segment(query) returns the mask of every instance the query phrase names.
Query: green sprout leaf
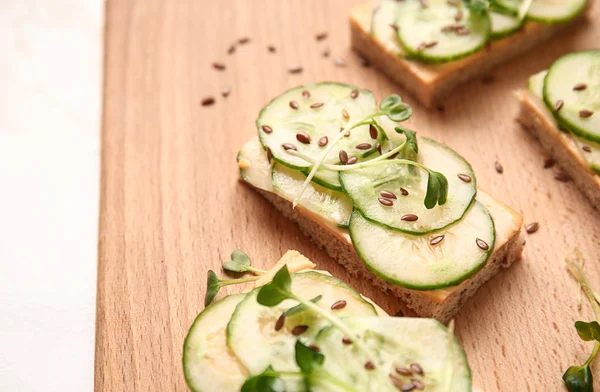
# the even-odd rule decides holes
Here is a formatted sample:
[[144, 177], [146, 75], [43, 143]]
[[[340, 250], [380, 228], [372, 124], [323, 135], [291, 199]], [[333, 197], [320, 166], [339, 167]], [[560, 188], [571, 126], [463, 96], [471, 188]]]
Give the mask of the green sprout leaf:
[[387, 97], [381, 102], [380, 107], [381, 113], [388, 116], [392, 121], [399, 122], [405, 121], [412, 116], [412, 109], [408, 104], [404, 103], [399, 95], [393, 94]]
[[600, 324], [596, 321], [589, 322], [577, 321], [575, 323], [575, 327], [580, 338], [585, 341], [592, 341], [594, 340], [600, 342]]
[[285, 391], [285, 385], [279, 376], [277, 372], [276, 373], [270, 365], [267, 369], [260, 374], [253, 376], [248, 377], [244, 383], [241, 388], [241, 392], [281, 392]]
[[272, 307], [277, 305], [286, 299], [290, 298], [291, 292], [291, 277], [288, 270], [287, 265], [284, 265], [275, 275], [271, 282], [261, 287], [258, 293], [257, 298], [258, 303], [265, 306]]
[[207, 288], [204, 305], [207, 306], [210, 304], [217, 295], [221, 287], [219, 279], [213, 270], [209, 270], [207, 277]]
[[[291, 316], [302, 312], [306, 310], [307, 309], [306, 305], [301, 303], [301, 304], [295, 306], [289, 309], [285, 312], [286, 316]], [[315, 303], [316, 303], [322, 299], [322, 295], [319, 295], [310, 300], [310, 302]]]
[[298, 339], [295, 346], [295, 359], [297, 364], [305, 375], [310, 375], [315, 369], [319, 367], [323, 364], [325, 359], [324, 355], [310, 348], [305, 345]]
[[235, 250], [231, 255], [231, 260], [224, 263], [222, 267], [225, 271], [234, 272], [246, 272], [251, 265], [251, 260], [247, 254], [240, 250]]
[[445, 176], [441, 173], [430, 170], [428, 172], [428, 178], [427, 191], [424, 203], [427, 209], [433, 209], [437, 204], [442, 205], [447, 201], [448, 191], [448, 182]]
[[569, 367], [562, 377], [571, 392], [593, 392], [593, 379], [591, 371], [589, 365], [585, 365], [583, 366], [573, 366]]

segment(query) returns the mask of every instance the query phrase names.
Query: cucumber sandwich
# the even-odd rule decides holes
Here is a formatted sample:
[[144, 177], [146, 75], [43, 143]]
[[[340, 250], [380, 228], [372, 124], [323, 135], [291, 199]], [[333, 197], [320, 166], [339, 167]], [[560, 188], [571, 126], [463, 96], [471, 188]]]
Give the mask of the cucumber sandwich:
[[292, 89], [275, 98], [262, 109], [256, 122], [258, 133], [243, 146], [237, 157], [241, 178], [259, 191], [285, 215], [296, 221], [313, 240], [354, 275], [371, 280], [378, 286], [394, 294], [419, 315], [448, 322], [470, 296], [502, 267], [520, 258], [523, 242], [520, 238], [521, 216], [483, 192], [477, 190], [475, 174], [467, 161], [454, 150], [431, 139], [422, 137], [398, 124], [410, 117], [412, 109], [395, 94], [386, 98], [378, 105], [371, 91], [340, 83], [317, 83]]
[[483, 75], [498, 64], [533, 48], [582, 18], [590, 0], [379, 0], [374, 6], [369, 2], [353, 9], [350, 16], [352, 47], [407, 89], [426, 106], [432, 107], [462, 81]]
[[530, 77], [527, 90], [518, 91], [517, 96], [521, 103], [520, 122], [538, 138], [545, 149], [549, 151], [561, 167], [593, 203], [596, 208], [600, 210], [600, 49], [567, 54], [556, 61], [549, 68]]
[[207, 303], [211, 302], [216, 293], [214, 289], [219, 285], [245, 282], [249, 286], [246, 293], [227, 296], [207, 306], [196, 318], [185, 340], [183, 354], [184, 375], [191, 390], [195, 392], [266, 392], [285, 391], [350, 392], [444, 391], [463, 392], [471, 391], [471, 373], [465, 353], [453, 333], [453, 322], [448, 328], [436, 320], [423, 318], [390, 317], [381, 309], [339, 280], [326, 272], [314, 270], [315, 265], [296, 251], [288, 251], [270, 271], [262, 271], [251, 267], [249, 258], [237, 250], [223, 267], [231, 272], [251, 271], [255, 276], [231, 280], [218, 280], [213, 272], [209, 272]]

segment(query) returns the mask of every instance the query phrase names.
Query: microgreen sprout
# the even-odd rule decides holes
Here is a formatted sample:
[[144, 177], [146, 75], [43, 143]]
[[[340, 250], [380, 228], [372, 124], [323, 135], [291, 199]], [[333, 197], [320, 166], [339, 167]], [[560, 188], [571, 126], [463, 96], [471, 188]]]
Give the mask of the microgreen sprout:
[[251, 272], [257, 275], [261, 275], [267, 272], [266, 271], [252, 267], [250, 258], [246, 253], [240, 250], [236, 250], [232, 252], [230, 261], [224, 262], [222, 266], [225, 271], [230, 272]]
[[205, 296], [205, 306], [208, 306], [218, 294], [221, 288], [225, 286], [245, 283], [255, 281], [259, 279], [259, 276], [254, 276], [243, 278], [237, 279], [223, 280], [218, 278], [214, 271], [210, 270], [209, 269], [207, 277], [207, 290]]
[[355, 123], [341, 132], [330, 142], [329, 146], [318, 160], [314, 162], [311, 170], [298, 194], [294, 199], [293, 203], [293, 207], [297, 206], [298, 201], [302, 196], [305, 190], [312, 180], [317, 171], [321, 168], [325, 159], [331, 152], [346, 133], [362, 125], [371, 125], [375, 124], [375, 117], [386, 116], [391, 120], [395, 122], [400, 122], [408, 120], [412, 114], [412, 109], [408, 104], [404, 103], [399, 95], [394, 94], [385, 98], [380, 105], [380, 111], [373, 114], [368, 115], [361, 120]]
[[578, 250], [566, 259], [567, 269], [575, 278], [592, 306], [596, 319], [590, 322], [578, 321], [575, 322], [575, 328], [580, 338], [584, 341], [594, 341], [594, 346], [592, 352], [584, 364], [580, 366], [573, 366], [569, 367], [562, 377], [571, 392], [591, 392], [593, 389], [593, 378], [590, 366], [597, 356], [600, 349], [600, 297], [593, 289], [583, 271], [583, 257]]

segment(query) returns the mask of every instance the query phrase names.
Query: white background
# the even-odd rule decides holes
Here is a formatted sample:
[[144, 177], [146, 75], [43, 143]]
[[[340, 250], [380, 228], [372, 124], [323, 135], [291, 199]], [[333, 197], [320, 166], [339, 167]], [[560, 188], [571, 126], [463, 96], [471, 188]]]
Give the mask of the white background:
[[1, 0], [0, 5], [0, 392], [57, 391], [93, 391], [93, 374], [99, 179], [99, 142], [101, 113], [103, 5], [102, 0]]

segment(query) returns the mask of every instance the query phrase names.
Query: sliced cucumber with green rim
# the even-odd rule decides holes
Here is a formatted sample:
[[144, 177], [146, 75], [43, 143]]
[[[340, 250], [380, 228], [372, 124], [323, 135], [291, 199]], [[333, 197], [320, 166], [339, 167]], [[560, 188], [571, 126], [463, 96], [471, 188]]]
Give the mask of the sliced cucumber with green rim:
[[573, 136], [575, 142], [582, 157], [588, 162], [590, 169], [599, 174], [600, 174], [600, 144], [594, 143], [584, 139]]
[[[595, 142], [600, 143], [600, 50], [591, 50], [566, 55], [557, 60], [549, 69], [544, 81], [544, 100], [547, 106], [555, 115], [560, 125], [572, 132], [576, 135]], [[562, 108], [557, 111], [553, 108], [560, 99], [563, 103]], [[576, 85], [586, 86], [582, 89], [578, 89]]]
[[372, 19], [371, 30], [371, 35], [385, 47], [389, 52], [399, 56], [402, 56], [406, 53], [398, 41], [396, 19], [396, 14], [400, 3], [395, 0], [382, 0], [377, 8], [374, 10]]
[[193, 392], [238, 392], [248, 375], [248, 371], [226, 345], [226, 336], [225, 331], [228, 323], [237, 305], [244, 299], [245, 295], [239, 294], [226, 297], [212, 304], [203, 310], [198, 316], [191, 327], [185, 340], [183, 354], [183, 365], [186, 382]]
[[544, 70], [537, 73], [531, 76], [528, 81], [528, 88], [530, 92], [540, 99], [543, 100], [544, 81], [548, 71]]
[[[256, 123], [260, 140], [263, 146], [270, 149], [273, 157], [276, 161], [289, 167], [308, 173], [312, 165], [286, 151], [291, 148], [316, 160], [322, 157], [328, 145], [340, 132], [341, 128], [347, 128], [360, 121], [366, 116], [377, 112], [377, 102], [370, 91], [339, 83], [326, 82], [301, 86], [290, 90], [272, 100], [260, 113]], [[364, 158], [375, 152], [379, 139], [370, 139], [369, 126], [363, 125], [352, 130], [350, 136], [343, 138], [325, 160], [327, 164], [339, 164], [339, 153], [342, 149], [351, 157]], [[321, 169], [315, 175], [314, 181], [328, 188], [340, 190], [337, 172]], [[360, 144], [365, 145], [366, 141], [371, 141], [369, 149], [355, 148]], [[327, 146], [318, 142], [324, 137], [328, 138]]]
[[271, 178], [271, 166], [266, 157], [265, 151], [262, 146], [257, 137], [253, 137], [244, 145], [238, 154], [237, 159], [241, 177], [245, 181], [258, 188], [269, 191], [272, 189]]
[[[347, 227], [352, 209], [352, 203], [345, 194], [339, 191], [331, 190], [316, 184], [309, 184], [307, 188], [304, 190], [302, 198], [298, 200], [298, 204], [310, 211], [321, 216], [326, 220], [340, 227]], [[292, 169], [280, 164], [274, 164], [272, 171], [272, 181], [273, 187], [276, 193], [287, 200], [291, 201], [299, 194], [305, 180], [306, 176], [296, 170]]]
[[494, 8], [503, 13], [508, 14], [517, 15], [522, 4], [522, 0], [493, 0], [492, 5]]
[[[412, 234], [423, 234], [439, 230], [460, 220], [473, 202], [477, 191], [474, 172], [466, 160], [450, 148], [427, 138], [418, 138], [419, 147], [418, 162], [432, 170], [440, 172], [446, 176], [449, 186], [447, 202], [428, 210], [424, 204], [428, 178], [426, 171], [402, 164], [388, 163], [356, 170], [340, 172], [340, 179], [343, 184], [344, 191], [352, 200], [356, 209], [360, 210], [366, 219], [383, 225], [389, 228]], [[392, 192], [396, 199], [387, 197], [392, 203], [382, 204], [381, 197], [386, 198], [382, 192]], [[407, 215], [415, 215], [418, 219], [407, 219]]]
[[[455, 336], [450, 335], [446, 327], [434, 319], [408, 318], [348, 317], [344, 321], [349, 327], [359, 333], [365, 343], [375, 355], [375, 369], [365, 369], [365, 364], [368, 360], [355, 344], [343, 344], [344, 335], [333, 327], [322, 330], [315, 342], [325, 356], [324, 370], [339, 380], [359, 391], [396, 392], [400, 390], [424, 390], [432, 392], [471, 392], [471, 373], [465, 353]], [[338, 389], [324, 378], [320, 378], [313, 381], [316, 385], [311, 385], [311, 391], [318, 392], [347, 391], [347, 389]], [[409, 389], [408, 384], [414, 384], [415, 388]]]
[[527, 19], [544, 23], [561, 23], [570, 21], [582, 12], [586, 5], [586, 0], [533, 0], [533, 1], [527, 13]]
[[519, 30], [522, 26], [523, 21], [518, 18], [517, 16], [498, 12], [494, 11], [490, 11], [489, 14], [491, 22], [492, 29], [491, 34], [491, 39], [499, 39], [510, 35]]
[[[425, 62], [445, 62], [455, 60], [464, 57], [481, 49], [489, 39], [491, 30], [491, 24], [487, 13], [474, 12], [461, 1], [457, 2], [458, 6], [451, 5], [445, 0], [421, 0], [425, 7], [414, 8], [413, 4], [422, 4], [416, 0], [405, 0], [399, 8], [397, 15], [397, 23], [399, 27], [398, 37], [401, 44], [409, 55]], [[456, 15], [462, 15], [461, 19]]]
[[351, 217], [349, 231], [355, 249], [370, 270], [383, 279], [397, 285], [412, 289], [423, 290], [437, 289], [458, 284], [474, 274], [484, 266], [494, 247], [495, 237], [494, 223], [487, 209], [477, 201], [460, 222], [441, 232], [425, 236], [413, 236], [387, 229], [365, 219], [359, 211], [355, 210]]
[[[286, 318], [282, 328], [276, 332], [275, 326], [282, 313], [296, 305], [297, 301], [287, 300], [274, 307], [261, 306], [257, 301], [258, 289], [255, 289], [238, 305], [227, 328], [227, 344], [252, 374], [260, 373], [271, 364], [277, 371], [298, 371], [294, 358], [294, 346], [297, 338], [306, 344], [310, 344], [319, 331], [329, 323], [321, 317], [310, 311], [304, 311]], [[305, 272], [292, 274], [292, 291], [300, 297], [309, 300], [321, 295], [322, 297], [316, 305], [329, 310], [334, 303], [341, 300], [347, 301], [344, 309], [334, 310], [335, 314], [339, 316], [361, 315], [365, 316], [376, 315], [376, 311], [372, 304], [368, 302], [357, 292], [338, 279], [318, 272]], [[309, 326], [304, 332], [295, 336], [292, 332], [297, 326]], [[292, 380], [286, 380], [287, 386], [294, 385], [299, 388]]]

